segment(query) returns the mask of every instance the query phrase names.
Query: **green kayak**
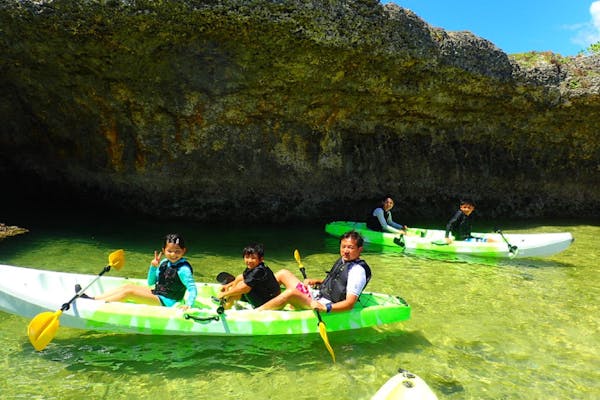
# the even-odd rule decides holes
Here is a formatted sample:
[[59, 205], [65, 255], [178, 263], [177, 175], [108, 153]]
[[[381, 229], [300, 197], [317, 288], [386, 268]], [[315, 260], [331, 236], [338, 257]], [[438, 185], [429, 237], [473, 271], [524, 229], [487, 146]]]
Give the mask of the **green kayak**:
[[[193, 308], [184, 311], [175, 307], [166, 307], [117, 302], [110, 303], [77, 297], [60, 316], [60, 325], [74, 328], [132, 334], [165, 335], [201, 335], [224, 336], [276, 335], [301, 335], [311, 333], [318, 333], [317, 318], [312, 310], [255, 311], [248, 303], [238, 302], [237, 306], [229, 310], [222, 311], [212, 297], [218, 293], [220, 285], [216, 283], [197, 283], [198, 296]], [[0, 264], [0, 310], [29, 318], [41, 313], [59, 310], [64, 302], [75, 295], [75, 284], [88, 285], [98, 276], [41, 270]], [[363, 328], [405, 321], [410, 317], [410, 306], [400, 297], [375, 293], [363, 293], [352, 311], [321, 314], [329, 332]], [[105, 276], [93, 283], [85, 293], [92, 296], [125, 284], [147, 285], [145, 280]]]
[[325, 225], [325, 231], [332, 236], [338, 237], [347, 231], [354, 230], [359, 232], [367, 243], [381, 246], [382, 251], [399, 251], [411, 253], [430, 253], [463, 255], [492, 258], [546, 257], [566, 250], [574, 240], [570, 232], [552, 233], [514, 234], [492, 233], [475, 233], [471, 235], [484, 240], [470, 241], [457, 241], [447, 244], [444, 239], [445, 231], [441, 230], [418, 228], [408, 228], [406, 235], [375, 231], [366, 227], [365, 222], [343, 221], [335, 221]]

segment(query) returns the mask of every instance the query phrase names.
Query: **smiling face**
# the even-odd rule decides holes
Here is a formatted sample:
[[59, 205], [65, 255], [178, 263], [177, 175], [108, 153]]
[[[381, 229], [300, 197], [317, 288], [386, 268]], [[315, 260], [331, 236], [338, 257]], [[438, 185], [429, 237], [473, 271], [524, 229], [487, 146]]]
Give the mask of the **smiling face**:
[[475, 207], [471, 204], [466, 203], [460, 205], [460, 209], [465, 215], [469, 216], [473, 211]]
[[384, 211], [388, 211], [393, 208], [394, 204], [394, 201], [390, 198], [386, 198], [383, 202], [382, 204]]
[[163, 249], [163, 253], [166, 258], [172, 263], [175, 263], [182, 258], [185, 254], [186, 253], [186, 249], [181, 247], [177, 244], [173, 243], [166, 243], [165, 247]]
[[356, 239], [350, 238], [345, 238], [340, 241], [340, 254], [344, 262], [352, 261], [359, 258], [362, 251], [363, 247], [359, 247]]
[[248, 269], [252, 269], [259, 265], [261, 263], [262, 263], [264, 258], [259, 256], [256, 254], [244, 254], [243, 260], [244, 259], [245, 264]]

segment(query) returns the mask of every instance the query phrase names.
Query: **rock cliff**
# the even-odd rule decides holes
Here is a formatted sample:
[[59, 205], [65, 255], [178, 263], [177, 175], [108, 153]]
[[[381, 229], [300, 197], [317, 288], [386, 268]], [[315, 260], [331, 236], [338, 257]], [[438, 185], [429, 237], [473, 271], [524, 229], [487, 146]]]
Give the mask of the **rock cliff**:
[[0, 173], [5, 181], [18, 186], [24, 198], [103, 204], [151, 215], [187, 217], [202, 221], [243, 220], [360, 219], [381, 194], [392, 193], [402, 214], [408, 217], [448, 217], [460, 196], [468, 195], [478, 201], [480, 213], [490, 217], [600, 217], [600, 155], [597, 130], [600, 120], [600, 58], [593, 56], [565, 57], [550, 53], [506, 55], [492, 43], [467, 32], [449, 32], [432, 27], [409, 10], [371, 0], [226, 0], [142, 1], [0, 0], [0, 116]]

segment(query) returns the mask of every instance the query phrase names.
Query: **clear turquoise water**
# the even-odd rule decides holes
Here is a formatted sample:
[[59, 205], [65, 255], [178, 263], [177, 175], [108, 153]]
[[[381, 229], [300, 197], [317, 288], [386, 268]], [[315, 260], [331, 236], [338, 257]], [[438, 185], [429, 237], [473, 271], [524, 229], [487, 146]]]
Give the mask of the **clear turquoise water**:
[[[423, 377], [441, 399], [600, 399], [600, 273], [599, 224], [550, 222], [513, 224], [506, 232], [572, 232], [576, 240], [567, 251], [547, 259], [510, 261], [499, 265], [477, 262], [454, 262], [367, 251], [362, 254], [375, 271], [369, 290], [402, 295], [413, 307], [413, 317], [407, 322], [374, 329], [328, 334], [338, 360], [334, 365], [318, 334], [301, 337], [232, 338], [192, 338], [121, 335], [80, 331], [62, 327], [44, 352], [34, 352], [25, 333], [28, 319], [0, 312], [0, 358], [1, 362], [0, 391], [1, 399], [148, 399], [160, 397], [167, 399], [368, 399], [400, 366]], [[266, 262], [274, 269], [297, 269], [292, 253], [298, 247], [309, 275], [321, 276], [337, 256], [337, 242], [325, 236], [322, 224], [311, 225], [214, 227], [177, 222], [152, 222], [111, 216], [51, 215], [46, 218], [3, 220], [8, 224], [29, 227], [30, 233], [0, 241], [0, 263], [94, 274], [101, 272], [110, 251], [125, 248], [128, 264], [120, 271], [110, 271], [111, 275], [144, 277], [149, 260], [165, 232], [178, 231], [186, 236], [196, 281], [212, 281], [219, 271], [242, 271], [241, 248], [251, 241], [262, 241], [266, 248]], [[73, 295], [65, 292], [64, 301]]]

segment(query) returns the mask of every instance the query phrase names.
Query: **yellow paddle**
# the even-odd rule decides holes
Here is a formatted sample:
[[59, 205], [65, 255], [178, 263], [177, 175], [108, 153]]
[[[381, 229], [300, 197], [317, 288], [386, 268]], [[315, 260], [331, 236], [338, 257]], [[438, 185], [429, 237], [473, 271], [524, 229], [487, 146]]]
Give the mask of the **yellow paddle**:
[[112, 267], [118, 270], [122, 268], [125, 262], [124, 254], [124, 250], [120, 249], [111, 253], [108, 258], [108, 265], [102, 271], [86, 288], [81, 290], [66, 303], [62, 305], [61, 309], [55, 312], [42, 312], [34, 317], [28, 326], [28, 337], [35, 350], [40, 351], [44, 349], [54, 337], [59, 326], [59, 318], [63, 312], [69, 309], [72, 302], [83, 293], [105, 273], [109, 271]]
[[[327, 335], [326, 325], [325, 324], [321, 317], [319, 310], [315, 309], [314, 310], [318, 319], [318, 323], [319, 331], [321, 337], [335, 364], [335, 355], [333, 349], [330, 344]], [[304, 279], [308, 278], [307, 277], [304, 266], [303, 266], [299, 252], [296, 248], [294, 251], [294, 257], [298, 264], [301, 272]]]

